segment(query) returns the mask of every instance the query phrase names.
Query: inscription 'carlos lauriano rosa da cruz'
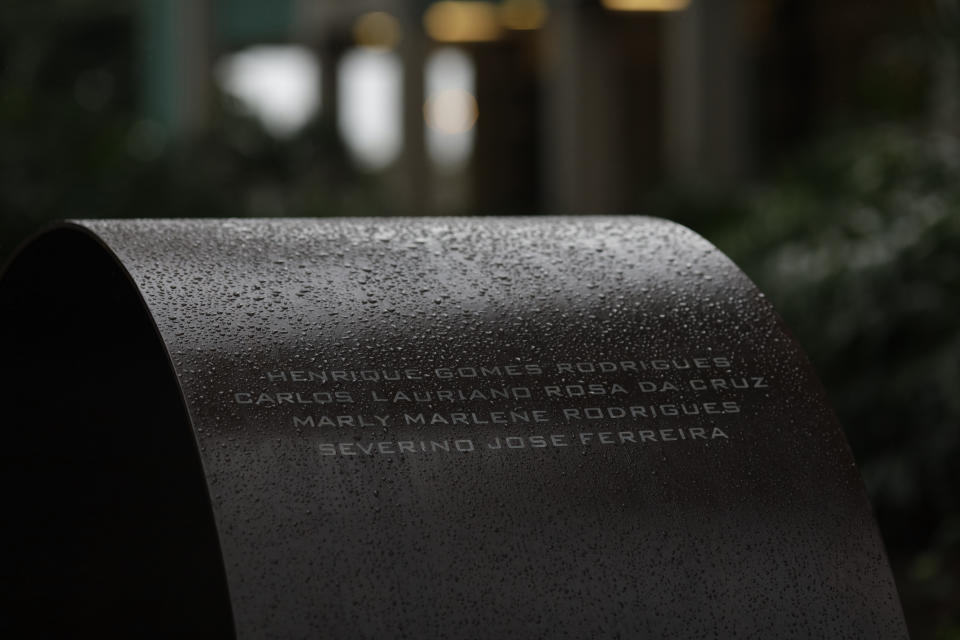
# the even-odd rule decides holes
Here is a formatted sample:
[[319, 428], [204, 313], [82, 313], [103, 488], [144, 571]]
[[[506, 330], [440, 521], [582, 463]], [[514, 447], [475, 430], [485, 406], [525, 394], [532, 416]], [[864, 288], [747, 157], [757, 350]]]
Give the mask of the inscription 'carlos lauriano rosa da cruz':
[[[0, 273], [0, 361], [5, 385], [3, 465], [7, 519], [0, 551], [7, 574], [0, 631], [27, 626], [37, 635], [173, 636], [187, 630], [204, 637], [632, 638], [777, 637], [906, 638], [897, 593], [851, 452], [809, 363], [766, 299], [730, 261], [701, 237], [673, 223], [642, 217], [542, 218], [115, 220], [65, 222], [37, 234]], [[73, 382], [52, 392], [38, 384], [51, 369]]]

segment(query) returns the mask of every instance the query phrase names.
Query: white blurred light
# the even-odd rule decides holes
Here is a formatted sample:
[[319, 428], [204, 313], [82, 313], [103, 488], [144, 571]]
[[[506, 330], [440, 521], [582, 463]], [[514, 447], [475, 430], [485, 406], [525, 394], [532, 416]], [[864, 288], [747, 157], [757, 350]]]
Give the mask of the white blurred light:
[[340, 60], [338, 78], [338, 125], [344, 140], [358, 165], [362, 168], [373, 171], [385, 168], [399, 156], [403, 142], [402, 117], [402, 65], [398, 55], [385, 50], [362, 47], [349, 50]]
[[476, 100], [472, 94], [462, 89], [443, 89], [429, 96], [425, 104], [425, 116], [427, 125], [444, 134], [457, 134], [465, 132], [472, 128], [478, 116], [478, 109]]
[[258, 45], [224, 57], [216, 64], [215, 75], [222, 89], [237, 99], [249, 112], [258, 117], [271, 134], [280, 137], [292, 135], [308, 123], [320, 107], [320, 68], [318, 62], [307, 48], [296, 46], [276, 46]]
[[453, 172], [462, 169], [469, 161], [474, 147], [475, 123], [479, 114], [475, 96], [475, 67], [473, 62], [463, 50], [453, 47], [444, 47], [433, 52], [427, 59], [425, 69], [425, 94], [424, 115], [427, 125], [425, 131], [427, 152], [433, 163], [442, 170]]

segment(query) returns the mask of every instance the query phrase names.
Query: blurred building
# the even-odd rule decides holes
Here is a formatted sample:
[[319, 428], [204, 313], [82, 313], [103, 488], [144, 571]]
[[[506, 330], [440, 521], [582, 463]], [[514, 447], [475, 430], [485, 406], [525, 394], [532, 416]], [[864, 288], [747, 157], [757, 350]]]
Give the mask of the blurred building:
[[860, 92], [878, 24], [890, 24], [908, 3], [828, 2], [817, 0], [740, 0], [734, 3], [691, 0], [502, 0], [498, 1], [356, 0], [348, 3], [318, 0], [140, 0], [143, 113], [175, 135], [191, 135], [209, 125], [215, 90], [233, 95], [237, 104], [259, 115], [268, 130], [279, 136], [292, 135], [312, 117], [324, 119], [338, 130], [359, 169], [379, 175], [398, 211], [410, 213], [616, 213], [636, 211], [645, 192], [658, 185], [709, 187], [738, 185]]

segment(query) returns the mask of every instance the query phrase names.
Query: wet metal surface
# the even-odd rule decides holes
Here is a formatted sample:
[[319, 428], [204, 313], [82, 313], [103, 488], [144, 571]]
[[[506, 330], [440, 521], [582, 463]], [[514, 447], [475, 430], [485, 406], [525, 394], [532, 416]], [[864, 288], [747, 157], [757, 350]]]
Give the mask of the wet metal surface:
[[[906, 633], [890, 572], [851, 453], [809, 365], [763, 296], [728, 259], [694, 233], [670, 223], [644, 218], [83, 221], [59, 233], [92, 234], [116, 255], [148, 307], [170, 359], [193, 427], [214, 516], [236, 631], [240, 637], [652, 637], [904, 638]], [[137, 429], [136, 411], [124, 418], [124, 429]]]

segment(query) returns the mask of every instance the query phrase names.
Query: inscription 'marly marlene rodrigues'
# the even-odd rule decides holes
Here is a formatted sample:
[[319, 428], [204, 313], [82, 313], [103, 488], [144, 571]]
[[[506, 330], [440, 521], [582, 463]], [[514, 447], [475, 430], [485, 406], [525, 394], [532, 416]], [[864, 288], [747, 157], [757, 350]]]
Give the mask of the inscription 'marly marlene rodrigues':
[[395, 425], [410, 426], [434, 426], [520, 424], [543, 423], [559, 420], [568, 423], [607, 421], [631, 421], [660, 418], [679, 418], [703, 415], [737, 414], [741, 411], [740, 406], [733, 401], [697, 403], [667, 403], [656, 405], [613, 406], [603, 407], [565, 407], [555, 413], [547, 409], [458, 412], [427, 412], [392, 414], [365, 414], [292, 416], [294, 427], [346, 428], [382, 427]]

